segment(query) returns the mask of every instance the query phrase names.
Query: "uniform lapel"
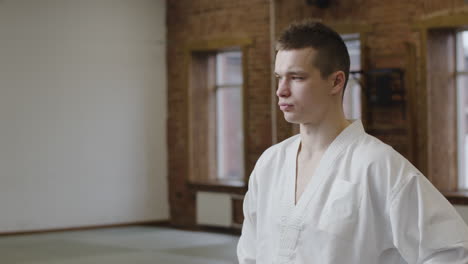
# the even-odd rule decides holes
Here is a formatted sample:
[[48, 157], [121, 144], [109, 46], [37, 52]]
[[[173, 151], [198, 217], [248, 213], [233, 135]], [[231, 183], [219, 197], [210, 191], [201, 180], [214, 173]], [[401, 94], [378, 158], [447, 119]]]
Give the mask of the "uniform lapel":
[[[317, 193], [320, 193], [319, 189], [326, 178], [336, 176], [329, 173], [330, 169], [338, 158], [343, 152], [345, 148], [351, 144], [359, 137], [364, 134], [364, 130], [360, 120], [356, 120], [340, 133], [328, 147], [318, 165], [312, 179], [310, 180], [297, 204], [294, 207], [295, 195], [295, 185], [297, 166], [297, 152], [300, 142], [300, 136], [298, 142], [292, 147], [294, 147], [288, 155], [288, 156], [293, 158], [289, 177], [292, 178], [292, 186], [288, 186], [290, 193], [292, 189], [292, 195], [288, 192], [288, 200], [292, 199], [293, 211], [294, 218], [301, 218], [302, 214], [304, 213], [307, 206]], [[287, 181], [291, 183], [291, 180]]]

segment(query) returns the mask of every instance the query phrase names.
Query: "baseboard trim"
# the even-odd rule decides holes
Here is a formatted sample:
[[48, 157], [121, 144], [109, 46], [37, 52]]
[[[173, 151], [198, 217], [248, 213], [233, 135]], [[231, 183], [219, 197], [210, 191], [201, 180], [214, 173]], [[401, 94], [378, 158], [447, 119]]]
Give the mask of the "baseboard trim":
[[46, 229], [36, 230], [26, 230], [16, 231], [0, 232], [0, 236], [9, 236], [26, 235], [33, 234], [48, 233], [59, 232], [76, 231], [80, 231], [97, 229], [110, 228], [130, 226], [143, 226], [141, 225], [147, 226], [170, 227], [170, 220], [149, 220], [151, 221], [129, 222], [113, 224], [96, 225], [75, 227], [59, 228]]
[[229, 227], [221, 227], [206, 225], [198, 225], [197, 228], [198, 231], [210, 232], [215, 233], [221, 233], [226, 234], [239, 235], [241, 234], [241, 230], [240, 228], [235, 226]]

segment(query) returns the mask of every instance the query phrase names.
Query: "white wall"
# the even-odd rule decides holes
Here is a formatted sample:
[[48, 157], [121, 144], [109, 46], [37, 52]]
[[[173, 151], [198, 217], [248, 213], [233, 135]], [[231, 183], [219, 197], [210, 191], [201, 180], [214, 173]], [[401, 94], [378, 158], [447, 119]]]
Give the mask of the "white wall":
[[0, 0], [0, 232], [35, 230], [168, 219], [166, 132], [165, 0]]

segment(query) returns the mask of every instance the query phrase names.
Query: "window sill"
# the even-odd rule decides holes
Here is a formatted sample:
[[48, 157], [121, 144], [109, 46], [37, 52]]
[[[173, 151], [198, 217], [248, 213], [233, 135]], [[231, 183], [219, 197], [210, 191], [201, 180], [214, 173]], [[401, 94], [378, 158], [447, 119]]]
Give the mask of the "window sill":
[[446, 198], [451, 203], [454, 205], [468, 205], [468, 190], [460, 190], [458, 191], [450, 191], [452, 192], [447, 191], [443, 191], [442, 193]]
[[224, 193], [239, 194], [243, 195], [247, 191], [247, 187], [246, 183], [242, 180], [221, 180], [217, 179], [215, 180], [194, 181], [188, 182], [189, 188], [196, 191], [200, 191], [215, 192]]

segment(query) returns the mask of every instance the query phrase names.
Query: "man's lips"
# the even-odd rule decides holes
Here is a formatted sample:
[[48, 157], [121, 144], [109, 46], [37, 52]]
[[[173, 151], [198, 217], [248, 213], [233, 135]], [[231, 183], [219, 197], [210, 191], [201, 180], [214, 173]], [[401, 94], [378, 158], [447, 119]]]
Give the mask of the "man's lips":
[[293, 108], [293, 104], [281, 103], [278, 104], [281, 110], [283, 111], [287, 111], [292, 109]]

